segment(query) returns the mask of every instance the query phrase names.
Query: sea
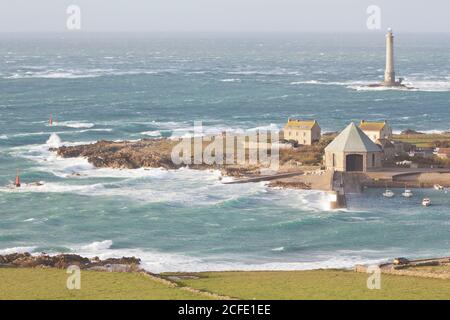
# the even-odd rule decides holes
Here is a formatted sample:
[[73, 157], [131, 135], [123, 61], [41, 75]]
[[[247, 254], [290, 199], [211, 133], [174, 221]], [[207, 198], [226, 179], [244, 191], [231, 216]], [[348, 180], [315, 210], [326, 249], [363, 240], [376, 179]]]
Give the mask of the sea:
[[[264, 128], [280, 129], [289, 117], [318, 120], [323, 132], [339, 131], [352, 121], [388, 119], [396, 133], [408, 128], [425, 132], [450, 131], [450, 34], [395, 34], [396, 72], [414, 90], [367, 88], [367, 84], [381, 82], [384, 70], [385, 39], [382, 31], [357, 34], [97, 34], [82, 33], [36, 34], [0, 34], [0, 255], [15, 252], [75, 253], [99, 258], [129, 256], [141, 257], [143, 267], [152, 272], [223, 270], [296, 270], [326, 268], [347, 268], [359, 263], [374, 263], [400, 256], [412, 258], [450, 255], [450, 194], [428, 189], [416, 189], [411, 199], [401, 198], [399, 189], [394, 189], [398, 196], [388, 200], [382, 197], [383, 190], [371, 189], [360, 195], [351, 195], [346, 210], [328, 210], [327, 195], [320, 191], [273, 189], [264, 183], [224, 184], [219, 171], [144, 169], [128, 170], [96, 169], [84, 159], [61, 159], [49, 147], [90, 143], [101, 140], [136, 140], [144, 138], [175, 137], [189, 134], [195, 121], [201, 121], [206, 133]], [[16, 176], [16, 169], [20, 169], [22, 183], [41, 182], [43, 186], [29, 185], [18, 190], [6, 187]], [[420, 205], [422, 197], [431, 197], [434, 205], [426, 209]], [[54, 125], [48, 125], [52, 114]]]

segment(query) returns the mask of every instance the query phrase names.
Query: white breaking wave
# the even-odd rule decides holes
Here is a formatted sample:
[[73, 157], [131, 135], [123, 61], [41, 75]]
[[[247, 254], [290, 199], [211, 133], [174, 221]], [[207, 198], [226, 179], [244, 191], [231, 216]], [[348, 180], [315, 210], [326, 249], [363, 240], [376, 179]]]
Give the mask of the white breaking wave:
[[111, 132], [114, 130], [111, 128], [95, 128], [97, 129], [90, 128], [92, 129], [87, 129], [71, 131], [61, 131], [49, 132], [41, 131], [39, 132], [21, 133], [11, 135], [6, 138], [18, 138], [22, 137], [35, 136], [48, 135], [53, 133], [56, 134], [73, 134], [91, 132]]
[[[134, 256], [141, 259], [141, 267], [148, 271], [155, 273], [170, 272], [194, 272], [217, 271], [266, 271], [277, 270], [281, 271], [304, 270], [335, 268], [352, 268], [357, 264], [363, 264], [368, 265], [386, 262], [386, 256], [395, 256], [401, 254], [396, 250], [389, 250], [381, 252], [370, 250], [355, 251], [347, 250], [343, 250], [336, 252], [336, 256], [328, 254], [318, 254], [311, 257], [306, 261], [295, 261], [275, 262], [268, 259], [261, 258], [256, 261], [249, 261], [246, 256], [240, 256], [232, 254], [203, 257], [199, 257], [182, 253], [164, 253], [157, 250], [148, 249], [126, 248], [113, 248], [114, 241], [109, 239], [80, 245], [61, 245], [65, 247], [70, 248], [71, 252], [89, 258], [98, 257], [103, 260], [109, 258], [118, 258]], [[0, 249], [0, 255], [29, 252], [37, 256], [40, 252], [35, 252], [37, 246], [23, 246]], [[281, 255], [285, 248], [282, 247], [272, 249], [272, 251], [278, 251]], [[59, 254], [63, 252], [51, 251], [47, 254], [54, 255]]]
[[92, 132], [111, 132], [114, 130], [111, 128], [97, 128], [95, 129], [88, 129], [76, 131], [73, 133], [77, 133]]
[[0, 192], [11, 193], [74, 193], [84, 195], [88, 195], [92, 194], [97, 190], [103, 186], [101, 184], [83, 185], [75, 185], [55, 183], [50, 182], [40, 181], [39, 184], [31, 183], [33, 184], [22, 183], [22, 186], [20, 188], [16, 188], [0, 187]]
[[450, 91], [450, 80], [424, 80], [412, 78], [404, 79], [404, 84], [413, 89], [408, 89], [400, 87], [385, 87], [381, 86], [377, 87], [368, 86], [372, 84], [377, 83], [377, 81], [346, 81], [340, 82], [330, 81], [314, 80], [296, 81], [289, 84], [293, 85], [303, 85], [301, 84], [320, 85], [344, 86], [350, 89], [361, 91], [377, 91], [400, 90], [416, 91], [435, 92], [445, 92]]
[[[68, 121], [63, 121], [61, 122], [57, 121], [59, 122], [54, 122], [51, 126], [61, 127], [78, 128], [91, 128], [95, 126], [95, 124], [91, 123], [84, 122]], [[50, 126], [49, 124], [48, 126]]]
[[[426, 130], [414, 129], [418, 132], [426, 134], [443, 134], [447, 132], [450, 132], [450, 127], [449, 129], [438, 130], [438, 129], [430, 130]], [[393, 133], [396, 134], [402, 134], [400, 133], [404, 130], [394, 130]]]
[[46, 143], [49, 148], [56, 148], [60, 147], [62, 143], [60, 138], [57, 134], [53, 133], [47, 141]]
[[8, 136], [6, 135], [0, 135], [0, 139], [3, 140], [7, 140], [8, 138]]
[[93, 78], [98, 77], [98, 75], [90, 74], [79, 74], [67, 71], [49, 71], [45, 72], [33, 72], [19, 73], [15, 73], [12, 75], [4, 77], [4, 79], [30, 79], [34, 78], [55, 79], [70, 79], [89, 78]]
[[153, 130], [155, 131], [149, 131], [141, 132], [142, 135], [145, 135], [155, 137], [161, 136], [161, 131], [157, 130]]
[[180, 128], [172, 130], [172, 134], [170, 138], [171, 139], [187, 138], [216, 135], [219, 135], [225, 132], [229, 134], [237, 134], [242, 135], [248, 133], [254, 133], [257, 131], [262, 131], [279, 132], [280, 128], [277, 124], [272, 123], [269, 125], [250, 128], [237, 128], [224, 125], [208, 126], [203, 126], [202, 131], [194, 134], [193, 126], [189, 127]]
[[315, 80], [310, 80], [306, 81], [297, 81], [289, 83], [292, 85], [307, 84], [325, 84], [327, 83], [323, 83]]
[[273, 76], [279, 76], [292, 75], [297, 76], [301, 75], [301, 73], [297, 71], [283, 69], [279, 68], [280, 69], [270, 70], [238, 70], [226, 72], [226, 74], [233, 75], [240, 75], [247, 76], [252, 75]]
[[16, 72], [6, 76], [3, 76], [3, 79], [72, 79], [95, 78], [105, 76], [112, 76], [135, 75], [152, 75], [167, 72], [173, 72], [173, 70], [130, 70], [126, 71], [115, 69], [64, 69], [60, 68], [58, 69], [40, 70], [34, 71]]
[[32, 246], [23, 246], [21, 247], [14, 247], [10, 248], [0, 249], [0, 255], [5, 255], [15, 253], [21, 253], [32, 252], [38, 247]]
[[[194, 272], [217, 271], [229, 271], [282, 270], [308, 270], [326, 268], [351, 268], [358, 264], [373, 264], [387, 261], [384, 258], [366, 258], [356, 252], [349, 252], [338, 257], [327, 257], [323, 256], [313, 257], [310, 261], [296, 262], [279, 262], [247, 261], [245, 257], [240, 257], [232, 254], [225, 256], [211, 256], [203, 258], [179, 253], [165, 253], [155, 250], [132, 249], [122, 248], [110, 248], [113, 244], [113, 240], [103, 240], [80, 246], [72, 246], [71, 249], [74, 253], [91, 258], [96, 256], [101, 259], [114, 258], [120, 258], [126, 256], [133, 256], [141, 259], [141, 267], [148, 271], [156, 273], [169, 272]], [[281, 251], [279, 247], [274, 251]]]
[[450, 91], [450, 82], [449, 80], [445, 81], [437, 80], [432, 81], [428, 81], [416, 80], [413, 79], [405, 81], [405, 84], [418, 89], [415, 89], [419, 91], [440, 92], [445, 92]]
[[[124, 169], [96, 168], [84, 158], [63, 158], [48, 150], [48, 144], [35, 146], [26, 146], [18, 148], [14, 151], [15, 156], [23, 157], [36, 162], [37, 166], [31, 170], [48, 172], [58, 177], [68, 179], [62, 182], [41, 182], [41, 184], [27, 184], [27, 181], [23, 181], [23, 188], [0, 188], [0, 192], [71, 193], [92, 197], [128, 198], [146, 203], [157, 203], [161, 202], [172, 203], [187, 206], [206, 206], [218, 204], [244, 197], [255, 198], [259, 201], [277, 201], [288, 206], [304, 210], [321, 211], [326, 210], [326, 194], [318, 191], [298, 190], [275, 190], [267, 186], [264, 182], [244, 184], [223, 184], [221, 172], [217, 170], [194, 170], [187, 168], [183, 168], [176, 170], [169, 170], [154, 168]], [[114, 178], [114, 181], [89, 183], [89, 178]], [[66, 144], [59, 141], [50, 141], [60, 146]], [[85, 180], [86, 184], [80, 184], [80, 180]], [[224, 182], [233, 178], [225, 177]]]
[[[144, 178], [135, 173], [135, 182], [128, 180], [134, 178], [128, 178], [120, 182], [112, 183], [80, 184], [60, 183], [40, 181], [41, 185], [31, 184], [24, 183], [21, 188], [10, 188], [6, 187], [0, 188], [0, 192], [11, 193], [72, 193], [90, 197], [110, 197], [114, 199], [126, 198], [145, 203], [169, 203], [181, 205], [188, 207], [194, 207], [215, 205], [241, 197], [245, 197], [258, 196], [266, 187], [260, 183], [248, 185], [225, 185], [219, 182], [216, 174], [209, 172], [196, 172], [188, 169], [189, 172], [172, 171], [167, 171], [164, 178], [156, 176]], [[114, 175], [113, 171], [106, 172], [109, 176]], [[119, 176], [124, 172], [118, 172]], [[89, 177], [96, 176], [95, 173]]]
[[112, 246], [113, 242], [112, 240], [106, 240], [102, 241], [99, 241], [93, 242], [87, 245], [81, 247], [81, 250], [87, 251], [91, 251], [96, 252], [103, 250], [108, 249]]
[[222, 79], [219, 81], [224, 82], [241, 82], [241, 79], [235, 78], [231, 78], [229, 79]]

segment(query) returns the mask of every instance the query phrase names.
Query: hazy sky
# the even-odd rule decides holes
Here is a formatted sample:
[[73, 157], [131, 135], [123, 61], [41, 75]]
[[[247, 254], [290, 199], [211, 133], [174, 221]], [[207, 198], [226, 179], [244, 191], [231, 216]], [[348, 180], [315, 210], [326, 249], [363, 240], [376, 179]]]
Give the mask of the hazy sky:
[[365, 11], [369, 5], [378, 5], [381, 9], [381, 26], [383, 30], [390, 26], [400, 32], [450, 32], [450, 0], [445, 0], [272, 0], [0, 0], [0, 32], [23, 31], [27, 32], [66, 31], [67, 7], [73, 3], [81, 8], [81, 31], [124, 31], [153, 32], [165, 31], [174, 32], [234, 32], [238, 31], [249, 32], [328, 32], [367, 31], [366, 22], [368, 15]]

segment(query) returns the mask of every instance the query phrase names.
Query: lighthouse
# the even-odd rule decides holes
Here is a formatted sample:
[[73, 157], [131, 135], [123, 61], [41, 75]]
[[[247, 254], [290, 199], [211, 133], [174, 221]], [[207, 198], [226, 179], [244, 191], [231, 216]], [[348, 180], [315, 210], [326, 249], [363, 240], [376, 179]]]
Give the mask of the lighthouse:
[[369, 84], [368, 87], [394, 87], [400, 89], [414, 89], [413, 87], [407, 86], [403, 84], [403, 78], [398, 78], [397, 81], [395, 72], [394, 63], [394, 36], [391, 28], [389, 28], [386, 37], [386, 63], [384, 76], [384, 80], [381, 82], [373, 84]]
[[391, 28], [389, 28], [387, 33], [386, 36], [386, 65], [384, 79], [384, 85], [387, 86], [397, 86], [401, 83], [395, 81], [394, 57], [394, 38], [393, 33]]

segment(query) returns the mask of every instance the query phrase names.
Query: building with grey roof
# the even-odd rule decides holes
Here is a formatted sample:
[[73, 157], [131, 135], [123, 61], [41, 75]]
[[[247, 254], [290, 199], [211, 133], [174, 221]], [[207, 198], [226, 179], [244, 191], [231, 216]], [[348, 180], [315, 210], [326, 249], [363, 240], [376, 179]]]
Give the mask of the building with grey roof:
[[382, 153], [381, 147], [373, 142], [363, 131], [352, 122], [325, 148], [325, 162], [326, 168], [330, 170], [350, 172], [364, 172], [373, 168], [377, 168], [381, 167]]

